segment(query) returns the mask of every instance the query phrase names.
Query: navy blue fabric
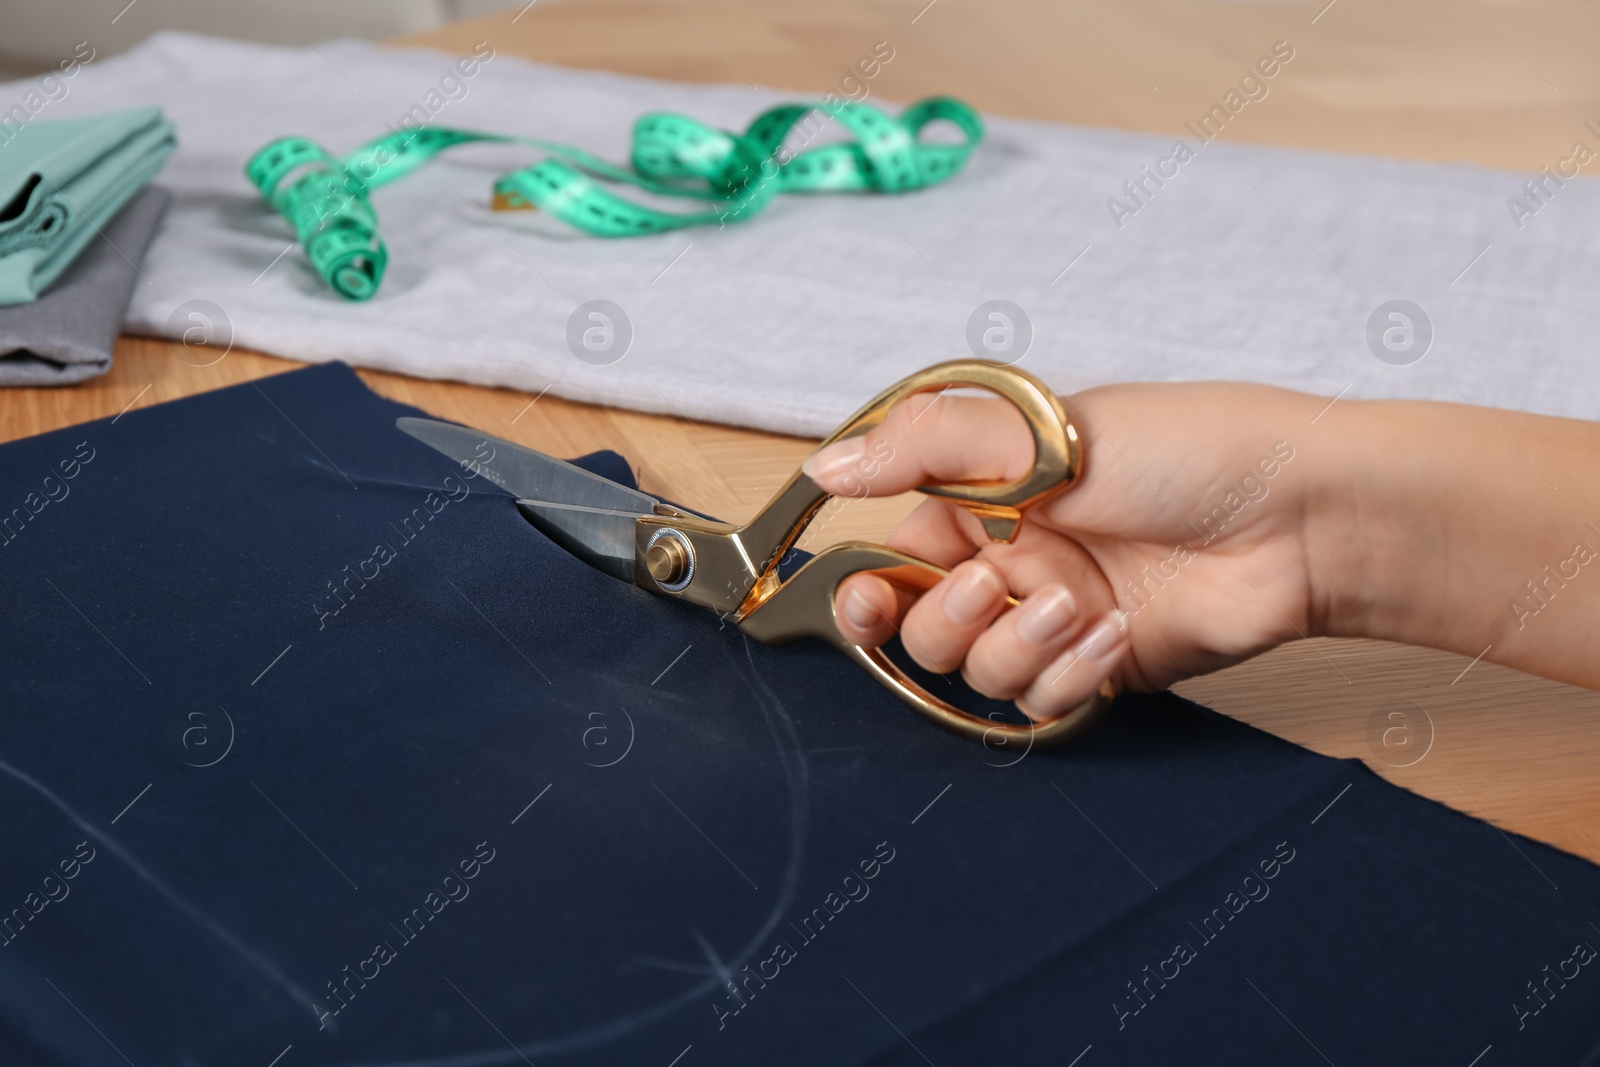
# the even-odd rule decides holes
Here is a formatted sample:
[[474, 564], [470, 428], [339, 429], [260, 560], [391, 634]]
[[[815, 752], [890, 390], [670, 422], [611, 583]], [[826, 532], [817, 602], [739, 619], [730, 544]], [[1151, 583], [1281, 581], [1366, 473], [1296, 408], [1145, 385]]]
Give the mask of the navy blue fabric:
[[[0, 582], [7, 610], [0, 641], [0, 1063], [61, 1067], [116, 1065], [826, 1064], [1451, 1063], [1587, 1063], [1600, 1040], [1600, 962], [1600, 869], [1388, 786], [1357, 763], [1318, 756], [1169, 695], [1123, 697], [1104, 726], [1078, 745], [1046, 753], [988, 749], [931, 727], [826, 647], [763, 648], [709, 614], [621, 584], [567, 555], [525, 522], [503, 494], [392, 427], [409, 409], [375, 396], [336, 364], [142, 410], [0, 447]], [[623, 479], [626, 463], [609, 453], [584, 462]]]

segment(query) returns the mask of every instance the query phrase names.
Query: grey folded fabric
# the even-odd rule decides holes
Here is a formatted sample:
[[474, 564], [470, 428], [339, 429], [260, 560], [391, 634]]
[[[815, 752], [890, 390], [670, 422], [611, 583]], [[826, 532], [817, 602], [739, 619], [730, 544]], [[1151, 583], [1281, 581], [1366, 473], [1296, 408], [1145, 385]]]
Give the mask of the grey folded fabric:
[[105, 372], [110, 368], [114, 344], [138, 274], [138, 265], [172, 197], [162, 187], [148, 186], [135, 195], [65, 271], [47, 293], [33, 302], [0, 308], [0, 386], [70, 385]]

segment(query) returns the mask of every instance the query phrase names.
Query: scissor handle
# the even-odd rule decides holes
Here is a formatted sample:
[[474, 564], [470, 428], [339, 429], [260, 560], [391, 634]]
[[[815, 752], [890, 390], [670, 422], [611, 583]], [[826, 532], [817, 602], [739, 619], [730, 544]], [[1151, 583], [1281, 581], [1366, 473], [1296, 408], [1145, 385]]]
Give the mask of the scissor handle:
[[1031, 472], [1013, 483], [993, 485], [950, 484], [922, 486], [920, 492], [956, 500], [980, 517], [991, 538], [1002, 541], [1013, 540], [1024, 510], [1042, 497], [1082, 476], [1083, 453], [1079, 435], [1053, 391], [1035, 376], [1008, 365], [982, 360], [955, 360], [933, 366], [905, 378], [866, 404], [818, 447], [867, 432], [884, 422], [895, 405], [912, 395], [961, 388], [977, 388], [994, 393], [1011, 402], [1026, 419], [1035, 449]]
[[[1051, 389], [1031, 374], [1003, 364], [978, 360], [956, 360], [932, 366], [909, 376], [877, 396], [843, 424], [818, 447], [865, 433], [884, 422], [897, 402], [913, 395], [962, 388], [988, 390], [1011, 402], [1026, 419], [1035, 449], [1031, 470], [1025, 477], [1008, 484], [958, 484], [921, 486], [921, 492], [954, 500], [978, 516], [991, 539], [1008, 542], [1014, 539], [1025, 509], [1053, 491], [1076, 483], [1081, 476], [1084, 459], [1080, 436]], [[829, 495], [799, 470], [750, 522], [734, 531], [744, 557], [753, 566], [755, 578], [765, 577], [798, 538]], [[746, 599], [747, 585], [727, 605], [718, 600], [696, 600], [720, 610], [754, 604]], [[771, 587], [755, 586], [754, 594], [757, 600]]]
[[877, 648], [863, 648], [842, 635], [837, 622], [836, 592], [842, 581], [855, 574], [869, 570], [902, 587], [925, 592], [949, 573], [943, 568], [887, 547], [864, 542], [846, 542], [831, 547], [812, 558], [740, 621], [740, 629], [766, 644], [780, 644], [811, 636], [827, 640], [852, 658], [904, 702], [946, 728], [978, 741], [1021, 741], [1030, 747], [1056, 744], [1080, 734], [1103, 713], [1116, 693], [1108, 680], [1094, 696], [1056, 720], [1030, 725], [999, 722], [968, 713], [928, 691]]

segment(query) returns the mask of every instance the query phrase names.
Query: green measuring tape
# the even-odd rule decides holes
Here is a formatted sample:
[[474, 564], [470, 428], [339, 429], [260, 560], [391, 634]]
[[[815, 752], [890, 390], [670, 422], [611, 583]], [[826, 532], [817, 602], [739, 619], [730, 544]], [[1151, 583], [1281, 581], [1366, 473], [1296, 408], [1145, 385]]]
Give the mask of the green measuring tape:
[[[500, 177], [493, 187], [496, 210], [539, 209], [595, 237], [627, 237], [743, 220], [756, 214], [779, 193], [857, 191], [900, 193], [939, 183], [958, 172], [981, 139], [984, 127], [976, 111], [956, 99], [935, 96], [912, 105], [895, 118], [861, 103], [781, 105], [760, 114], [742, 135], [720, 131], [685, 116], [662, 112], [645, 114], [634, 125], [630, 170], [570, 146], [534, 139], [432, 127], [402, 130], [366, 143], [341, 160], [305, 138], [287, 137], [271, 142], [248, 161], [246, 176], [292, 225], [314, 268], [341, 296], [357, 301], [372, 298], [380, 285], [388, 257], [370, 200], [370, 192], [409, 173], [439, 153], [458, 144], [482, 142], [529, 146], [549, 154], [542, 162]], [[833, 116], [855, 139], [788, 153], [783, 142], [798, 125], [809, 137], [819, 109]], [[651, 194], [702, 201], [706, 206], [687, 212], [667, 212], [626, 199], [605, 184], [630, 185]], [[924, 143], [918, 139], [924, 126], [939, 119], [953, 123], [965, 137], [960, 144]]]

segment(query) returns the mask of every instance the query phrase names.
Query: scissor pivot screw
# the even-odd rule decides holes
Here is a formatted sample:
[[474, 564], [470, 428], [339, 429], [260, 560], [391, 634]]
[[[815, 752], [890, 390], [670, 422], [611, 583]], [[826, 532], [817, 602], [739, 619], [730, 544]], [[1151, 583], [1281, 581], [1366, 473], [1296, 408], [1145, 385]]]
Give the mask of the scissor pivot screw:
[[660, 529], [652, 535], [646, 546], [645, 559], [646, 568], [657, 585], [665, 591], [676, 592], [686, 588], [693, 576], [695, 561], [693, 547], [683, 535], [675, 529]]

